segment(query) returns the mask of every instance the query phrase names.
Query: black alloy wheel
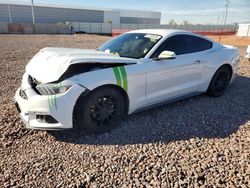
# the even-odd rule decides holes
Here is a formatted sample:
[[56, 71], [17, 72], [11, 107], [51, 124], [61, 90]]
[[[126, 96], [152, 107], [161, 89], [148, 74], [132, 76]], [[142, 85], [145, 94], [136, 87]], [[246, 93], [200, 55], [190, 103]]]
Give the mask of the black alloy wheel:
[[232, 74], [230, 70], [227, 66], [223, 66], [219, 68], [214, 75], [210, 83], [209, 87], [207, 91], [207, 94], [214, 97], [218, 97], [222, 96], [225, 92], [230, 82]]
[[106, 126], [112, 122], [116, 116], [119, 110], [118, 107], [119, 107], [118, 102], [115, 97], [111, 95], [107, 95], [99, 98], [94, 102], [90, 110], [90, 115], [93, 122], [98, 126]]
[[98, 133], [102, 133], [112, 129], [121, 121], [123, 115], [125, 115], [125, 102], [123, 94], [118, 89], [111, 87], [101, 87], [89, 93], [87, 96], [81, 95], [77, 101], [74, 109], [73, 118], [73, 124], [74, 128], [82, 128], [89, 132]]

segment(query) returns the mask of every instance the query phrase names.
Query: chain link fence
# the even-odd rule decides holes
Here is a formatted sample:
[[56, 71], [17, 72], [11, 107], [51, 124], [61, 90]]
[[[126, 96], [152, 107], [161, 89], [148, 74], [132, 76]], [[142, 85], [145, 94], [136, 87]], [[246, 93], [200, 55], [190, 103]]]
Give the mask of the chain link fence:
[[65, 23], [71, 26], [74, 32], [79, 33], [92, 33], [109, 34], [116, 35], [127, 31], [141, 29], [172, 29], [185, 30], [199, 33], [210, 34], [235, 34], [239, 26], [235, 25], [224, 25], [226, 26], [218, 25], [169, 25], [147, 24], [125, 24], [93, 23], [69, 22]]
[[144, 29], [172, 29], [185, 30], [195, 32], [200, 34], [209, 35], [217, 35], [222, 34], [224, 35], [229, 34], [231, 35], [236, 33], [239, 27], [235, 25], [228, 25], [224, 26], [216, 25], [167, 25], [145, 24], [120, 24], [98, 23], [93, 23], [71, 22], [66, 22], [66, 24], [39, 24], [5, 23], [0, 23], [0, 33], [24, 33], [24, 34], [28, 33], [51, 34], [65, 34], [84, 33], [88, 33], [103, 34], [115, 36], [120, 34], [131, 30]]

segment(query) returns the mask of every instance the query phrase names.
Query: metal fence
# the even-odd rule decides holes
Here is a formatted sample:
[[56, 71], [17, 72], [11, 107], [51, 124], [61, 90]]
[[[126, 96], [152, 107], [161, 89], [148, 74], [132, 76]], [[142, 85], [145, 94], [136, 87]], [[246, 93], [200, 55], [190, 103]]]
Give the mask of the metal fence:
[[98, 23], [90, 23], [74, 22], [66, 22], [66, 24], [71, 26], [74, 32], [80, 32], [93, 33], [110, 34], [112, 33], [112, 24]]
[[71, 26], [63, 24], [29, 24], [21, 23], [23, 24], [15, 23], [0, 23], [0, 33], [19, 34], [73, 34]]
[[222, 33], [236, 33], [237, 29], [238, 29], [237, 25], [224, 25], [226, 26], [218, 25], [169, 25], [149, 24], [118, 24], [98, 23], [91, 23], [71, 22], [67, 22], [68, 25], [71, 25], [75, 33], [76, 32], [96, 33], [111, 34], [117, 34], [131, 30], [144, 29], [174, 29], [191, 31], [201, 33], [218, 33], [222, 31]]
[[0, 33], [28, 33], [61, 34], [71, 34], [81, 32], [86, 33], [109, 34], [115, 36], [120, 34], [131, 30], [142, 29], [174, 29], [185, 30], [195, 32], [206, 35], [214, 34], [216, 35], [221, 33], [224, 34], [235, 34], [238, 29], [237, 25], [227, 25], [223, 27], [219, 25], [166, 25], [141, 24], [118, 24], [96, 23], [92, 23], [72, 22], [68, 22], [65, 24], [30, 24], [8, 23], [0, 23]]

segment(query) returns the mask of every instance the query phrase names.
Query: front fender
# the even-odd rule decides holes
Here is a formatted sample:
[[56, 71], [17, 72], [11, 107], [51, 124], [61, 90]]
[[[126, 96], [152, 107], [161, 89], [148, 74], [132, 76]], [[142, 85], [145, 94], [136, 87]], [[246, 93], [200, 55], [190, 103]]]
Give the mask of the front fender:
[[68, 79], [70, 79], [78, 84], [83, 86], [89, 90], [93, 90], [98, 87], [105, 85], [116, 85], [122, 88], [127, 93], [130, 102], [129, 107], [129, 113], [131, 113], [145, 104], [146, 92], [146, 70], [144, 64], [134, 64], [132, 65], [127, 65], [108, 68], [96, 70], [79, 74], [74, 76]]

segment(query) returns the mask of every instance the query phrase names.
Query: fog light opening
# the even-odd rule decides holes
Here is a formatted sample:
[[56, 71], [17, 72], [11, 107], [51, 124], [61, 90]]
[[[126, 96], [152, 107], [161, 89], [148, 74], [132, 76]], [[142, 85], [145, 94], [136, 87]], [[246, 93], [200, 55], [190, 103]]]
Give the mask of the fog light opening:
[[46, 115], [36, 114], [36, 118], [38, 122], [44, 123], [48, 123], [55, 124], [59, 122], [56, 120], [56, 119], [49, 115]]

